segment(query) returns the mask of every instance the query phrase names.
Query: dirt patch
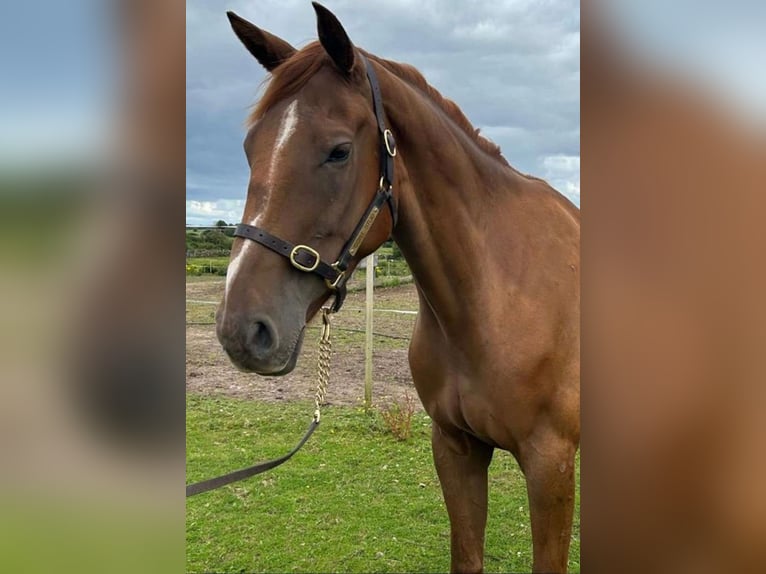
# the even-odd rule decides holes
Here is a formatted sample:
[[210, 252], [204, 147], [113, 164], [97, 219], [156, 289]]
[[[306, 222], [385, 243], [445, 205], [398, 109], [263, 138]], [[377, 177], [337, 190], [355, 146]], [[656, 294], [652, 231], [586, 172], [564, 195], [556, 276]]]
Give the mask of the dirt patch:
[[[316, 370], [319, 328], [315, 322], [308, 326], [302, 351], [294, 372], [282, 377], [264, 377], [238, 371], [230, 362], [217, 340], [212, 322], [215, 308], [211, 303], [220, 300], [224, 283], [219, 280], [187, 282], [187, 320], [196, 324], [186, 324], [186, 378], [187, 392], [206, 395], [217, 395], [257, 401], [275, 402], [313, 399], [316, 386]], [[333, 351], [330, 382], [327, 395], [327, 404], [357, 406], [364, 402], [364, 292], [350, 293], [342, 311], [333, 318]], [[379, 311], [374, 314], [373, 391], [373, 404], [380, 405], [403, 398], [406, 392], [416, 397], [407, 359], [407, 350], [415, 315]], [[417, 295], [413, 285], [375, 290], [375, 309], [417, 311]]]

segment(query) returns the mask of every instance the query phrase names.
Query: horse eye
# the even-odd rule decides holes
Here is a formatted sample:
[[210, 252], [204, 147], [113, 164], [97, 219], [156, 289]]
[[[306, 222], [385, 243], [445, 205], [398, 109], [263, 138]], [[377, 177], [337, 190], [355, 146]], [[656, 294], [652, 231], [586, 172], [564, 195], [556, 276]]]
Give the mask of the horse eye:
[[340, 163], [345, 161], [349, 158], [351, 149], [351, 143], [346, 143], [337, 146], [334, 148], [328, 157], [327, 162], [330, 163]]

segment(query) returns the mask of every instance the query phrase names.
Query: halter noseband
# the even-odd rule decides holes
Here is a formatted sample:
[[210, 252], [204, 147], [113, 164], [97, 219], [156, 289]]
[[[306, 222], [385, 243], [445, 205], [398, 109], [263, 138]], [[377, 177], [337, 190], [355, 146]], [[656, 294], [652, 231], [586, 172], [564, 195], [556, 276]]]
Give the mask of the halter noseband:
[[392, 217], [392, 229], [397, 225], [397, 210], [393, 197], [394, 157], [398, 154], [393, 134], [386, 126], [380, 86], [370, 61], [362, 53], [357, 53], [365, 64], [367, 77], [372, 91], [373, 105], [379, 132], [380, 177], [376, 194], [345, 244], [335, 262], [330, 265], [322, 260], [318, 252], [311, 247], [303, 244], [296, 245], [270, 234], [261, 228], [243, 223], [238, 224], [233, 235], [254, 241], [287, 258], [293, 267], [303, 272], [316, 274], [323, 278], [327, 286], [336, 295], [331, 312], [337, 312], [341, 307], [346, 295], [347, 269], [377, 217], [383, 204], [387, 201]]

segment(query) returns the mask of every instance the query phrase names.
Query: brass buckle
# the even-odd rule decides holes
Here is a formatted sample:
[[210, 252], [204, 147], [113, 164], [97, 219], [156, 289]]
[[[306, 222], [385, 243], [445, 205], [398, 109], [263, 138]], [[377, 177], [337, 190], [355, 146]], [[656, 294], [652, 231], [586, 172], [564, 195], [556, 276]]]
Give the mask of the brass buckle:
[[[290, 261], [293, 266], [298, 269], [305, 272], [312, 272], [316, 270], [321, 260], [319, 253], [311, 247], [304, 245], [296, 245], [290, 253], [289, 258]], [[307, 250], [315, 259], [315, 260], [312, 266], [306, 266], [297, 261], [295, 258], [299, 250]]]
[[397, 153], [397, 149], [394, 137], [392, 133], [389, 129], [385, 129], [383, 133], [385, 147], [390, 157], [396, 157]]
[[[337, 290], [339, 285], [345, 276], [345, 271], [341, 271], [338, 275], [335, 280], [331, 282], [325, 278], [325, 282], [328, 287], [329, 288], [334, 291]], [[334, 270], [338, 271], [337, 264], [339, 263], [337, 262], [331, 265]]]

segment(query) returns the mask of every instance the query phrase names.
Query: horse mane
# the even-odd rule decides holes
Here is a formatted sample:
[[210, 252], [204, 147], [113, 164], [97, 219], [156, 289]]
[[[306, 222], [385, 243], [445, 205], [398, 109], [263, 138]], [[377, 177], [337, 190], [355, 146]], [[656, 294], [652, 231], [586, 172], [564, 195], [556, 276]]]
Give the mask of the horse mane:
[[[315, 41], [298, 51], [273, 71], [263, 96], [253, 109], [247, 121], [250, 127], [278, 102], [295, 94], [325, 65], [333, 64], [320, 43]], [[382, 66], [391, 73], [415, 88], [425, 95], [441, 109], [480, 149], [506, 166], [510, 167], [499, 146], [481, 134], [470, 122], [455, 102], [442, 96], [440, 92], [430, 85], [419, 71], [413, 66], [384, 59], [360, 50], [366, 57]]]
[[481, 150], [505, 165], [510, 167], [503, 155], [499, 146], [487, 138], [480, 134], [480, 130], [474, 127], [455, 102], [445, 97], [435, 88], [429, 84], [421, 73], [412, 65], [386, 60], [364, 52], [370, 59], [378, 63], [396, 76], [422, 92], [432, 101], [460, 128], [471, 138]]

